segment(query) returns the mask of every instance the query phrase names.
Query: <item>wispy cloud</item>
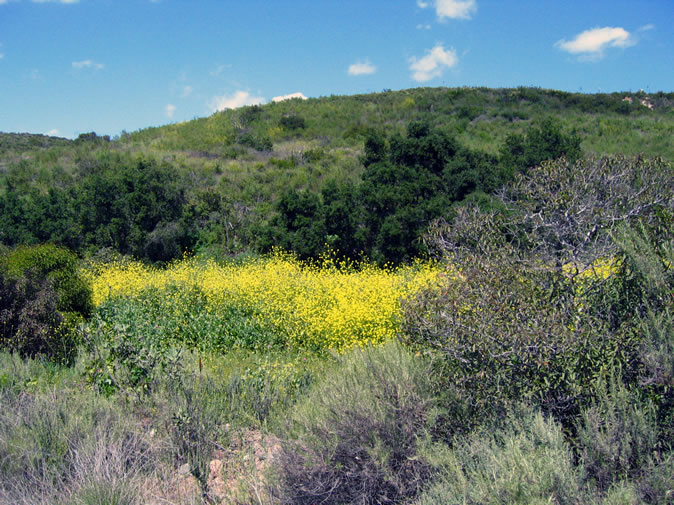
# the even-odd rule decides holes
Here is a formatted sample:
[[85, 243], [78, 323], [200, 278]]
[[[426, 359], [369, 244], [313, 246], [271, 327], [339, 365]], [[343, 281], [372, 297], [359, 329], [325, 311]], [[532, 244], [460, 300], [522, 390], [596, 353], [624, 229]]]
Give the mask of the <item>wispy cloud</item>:
[[251, 95], [248, 91], [239, 90], [230, 95], [217, 96], [213, 97], [209, 104], [210, 109], [214, 112], [221, 111], [227, 109], [234, 109], [243, 106], [259, 104], [265, 102], [265, 97]]
[[307, 98], [303, 93], [299, 92], [295, 92], [295, 93], [288, 94], [274, 97], [272, 98], [272, 102], [279, 102], [292, 99], [299, 99], [306, 100]]
[[581, 61], [595, 61], [601, 59], [604, 55], [606, 49], [611, 47], [622, 48], [633, 46], [636, 42], [633, 36], [623, 28], [619, 27], [598, 27], [581, 32], [569, 41], [562, 39], [555, 43], [555, 46], [571, 54], [578, 55]]
[[165, 113], [168, 118], [172, 118], [176, 110], [176, 106], [172, 104], [167, 104], [165, 107]]
[[429, 24], [418, 24], [416, 27], [417, 29], [422, 30], [429, 30], [431, 29], [431, 25]]
[[348, 70], [348, 74], [353, 76], [366, 75], [370, 75], [375, 73], [377, 69], [374, 65], [369, 62], [369, 60], [362, 62], [358, 62], [353, 64], [349, 66]]
[[[477, 11], [477, 0], [433, 0], [432, 5], [434, 5], [437, 15], [440, 21], [444, 21], [448, 18], [453, 19], [470, 19]], [[431, 2], [422, 0], [418, 0], [417, 5], [422, 9], [431, 6]]]
[[643, 26], [642, 26], [637, 29], [638, 32], [641, 32], [655, 30], [655, 25], [651, 24], [647, 24]]
[[210, 73], [210, 75], [216, 77], [222, 74], [226, 69], [231, 68], [231, 64], [223, 65], [225, 64], [218, 64]]
[[455, 49], [444, 49], [443, 44], [437, 44], [434, 48], [428, 50], [426, 55], [421, 58], [411, 57], [409, 69], [412, 71], [412, 78], [418, 82], [425, 82], [442, 75], [445, 69], [455, 66], [458, 62], [458, 58]]
[[88, 59], [87, 60], [75, 61], [72, 62], [72, 67], [76, 69], [92, 68], [93, 69], [99, 70], [104, 68], [104, 64], [98, 63]]
[[180, 95], [184, 98], [185, 97], [187, 97], [192, 94], [193, 90], [193, 87], [188, 85], [187, 85], [183, 87], [182, 95]]
[[60, 130], [55, 128], [56, 129], [52, 129], [47, 132], [46, 131], [46, 135], [51, 136], [59, 136], [60, 134]]

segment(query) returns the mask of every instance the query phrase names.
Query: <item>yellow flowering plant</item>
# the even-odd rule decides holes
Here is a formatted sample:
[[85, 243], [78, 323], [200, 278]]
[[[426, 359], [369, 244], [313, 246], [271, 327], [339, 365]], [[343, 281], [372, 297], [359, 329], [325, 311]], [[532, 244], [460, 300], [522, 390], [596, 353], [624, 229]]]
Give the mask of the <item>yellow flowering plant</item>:
[[213, 343], [213, 347], [224, 349], [230, 346], [258, 348], [260, 344], [320, 351], [331, 350], [342, 351], [355, 347], [381, 343], [395, 336], [398, 330], [402, 298], [410, 296], [434, 282], [438, 272], [434, 264], [422, 263], [396, 268], [381, 268], [368, 264], [352, 264], [338, 261], [329, 255], [312, 264], [301, 263], [291, 255], [278, 251], [271, 255], [250, 259], [242, 262], [221, 264], [214, 261], [186, 258], [161, 269], [134, 262], [101, 264], [91, 269], [88, 275], [93, 289], [95, 303], [98, 307], [131, 304], [155, 325], [164, 325], [171, 337], [198, 345]]

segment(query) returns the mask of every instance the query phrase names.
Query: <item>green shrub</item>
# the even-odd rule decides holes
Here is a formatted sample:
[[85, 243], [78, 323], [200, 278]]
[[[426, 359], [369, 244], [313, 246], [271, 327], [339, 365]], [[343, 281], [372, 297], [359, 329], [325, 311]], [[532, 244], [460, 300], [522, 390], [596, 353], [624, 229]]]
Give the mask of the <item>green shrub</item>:
[[585, 503], [578, 473], [573, 464], [573, 455], [565, 440], [561, 427], [553, 421], [545, 418], [539, 413], [524, 412], [509, 416], [502, 429], [481, 430], [466, 438], [457, 440], [454, 449], [436, 450], [433, 463], [440, 469], [433, 485], [415, 501], [413, 505], [434, 505], [457, 504], [473, 505], [490, 504], [578, 504]]
[[296, 114], [289, 114], [283, 116], [279, 121], [279, 125], [288, 131], [292, 131], [304, 129], [306, 127], [306, 123], [305, 118]]
[[670, 505], [674, 499], [674, 452], [670, 451], [650, 463], [644, 470], [644, 475], [639, 483], [638, 488], [640, 496], [646, 503], [656, 505]]
[[84, 279], [79, 275], [79, 260], [75, 254], [64, 248], [49, 244], [31, 246], [19, 246], [0, 260], [0, 268], [4, 267], [7, 275], [16, 278], [23, 276], [28, 270], [32, 270], [38, 278], [47, 278], [53, 283], [53, 288], [58, 296], [57, 309], [61, 312], [74, 312], [86, 317], [92, 312], [93, 306], [91, 289]]
[[[646, 384], [656, 379], [643, 377], [645, 335], [642, 318], [651, 311], [658, 319], [671, 301], [671, 261], [661, 254], [655, 259], [647, 277], [620, 235], [642, 227], [659, 229], [660, 239], [654, 233], [631, 245], [636, 252], [660, 243], [671, 244], [671, 221], [659, 216], [671, 216], [673, 201], [671, 167], [657, 160], [606, 158], [571, 165], [562, 159], [532, 169], [505, 188], [500, 197], [507, 212], [481, 212], [475, 208], [458, 208], [454, 222], [432, 226], [426, 237], [428, 246], [446, 261], [446, 273], [434, 288], [426, 290], [405, 304], [403, 340], [437, 357], [439, 375], [471, 402], [478, 422], [485, 412], [501, 408], [513, 401], [534, 400], [570, 429], [581, 408], [597, 395], [599, 378], [609, 370], [620, 370], [625, 382]], [[658, 347], [649, 346], [660, 367], [668, 368], [666, 324], [651, 335]], [[666, 389], [656, 392], [667, 402]]]
[[65, 249], [50, 245], [21, 246], [0, 257], [0, 346], [25, 356], [44, 355], [58, 362], [73, 363], [79, 342], [78, 327], [93, 308], [91, 287], [79, 276], [79, 262], [76, 256]]
[[580, 458], [587, 478], [593, 482], [602, 492], [621, 479], [637, 479], [648, 465], [651, 456], [657, 449], [658, 433], [655, 417], [655, 408], [651, 402], [640, 400], [635, 392], [631, 392], [614, 378], [610, 378], [607, 383], [598, 389], [598, 398], [595, 404], [583, 411], [577, 432]]
[[32, 271], [16, 280], [0, 273], [0, 348], [19, 353], [22, 356], [46, 355], [57, 360], [68, 360], [75, 350], [67, 328], [63, 327], [64, 318], [57, 310], [57, 296], [49, 279], [39, 278]]
[[278, 466], [281, 485], [276, 491], [282, 503], [303, 504], [354, 504], [401, 503], [416, 496], [430, 475], [430, 466], [420, 453], [433, 412], [425, 364], [393, 342], [378, 348], [354, 352], [340, 359], [335, 369], [327, 374], [296, 407], [286, 431]]

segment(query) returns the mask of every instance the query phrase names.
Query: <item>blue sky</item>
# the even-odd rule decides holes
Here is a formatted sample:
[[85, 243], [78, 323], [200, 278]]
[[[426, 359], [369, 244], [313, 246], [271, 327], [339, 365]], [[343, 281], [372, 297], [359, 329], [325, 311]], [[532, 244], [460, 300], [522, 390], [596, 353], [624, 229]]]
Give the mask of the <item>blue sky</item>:
[[674, 91], [674, 0], [121, 0], [0, 0], [0, 131], [42, 133], [68, 137], [91, 131], [110, 135], [205, 116], [224, 108], [265, 102], [297, 92], [307, 97], [364, 93], [424, 86], [476, 86], [499, 87], [532, 86], [570, 91]]

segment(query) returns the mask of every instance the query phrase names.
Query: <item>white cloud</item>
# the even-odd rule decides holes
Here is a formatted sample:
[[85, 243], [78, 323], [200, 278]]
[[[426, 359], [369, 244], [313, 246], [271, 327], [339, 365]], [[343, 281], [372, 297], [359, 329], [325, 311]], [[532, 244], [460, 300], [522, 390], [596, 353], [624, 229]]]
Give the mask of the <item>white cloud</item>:
[[639, 27], [637, 31], [640, 32], [648, 31], [653, 30], [655, 29], [655, 25], [651, 24], [646, 24], [646, 25]]
[[445, 69], [455, 66], [458, 62], [458, 58], [454, 49], [445, 50], [442, 44], [437, 44], [434, 48], [427, 52], [425, 56], [419, 59], [413, 56], [410, 60], [410, 69], [412, 72], [412, 78], [418, 82], [425, 82], [434, 78], [441, 76]]
[[86, 60], [76, 61], [72, 62], [72, 67], [77, 69], [90, 68], [99, 70], [104, 68], [104, 64], [98, 63], [88, 59]]
[[167, 117], [170, 118], [172, 118], [176, 109], [176, 106], [172, 104], [167, 104], [165, 108], [165, 112]]
[[187, 85], [185, 86], [184, 87], [182, 93], [182, 97], [186, 97], [192, 94], [193, 90], [192, 86]]
[[232, 109], [244, 106], [259, 104], [265, 102], [265, 97], [253, 96], [249, 92], [240, 90], [231, 95], [216, 96], [210, 101], [209, 106], [213, 112], [221, 111], [227, 109]]
[[34, 3], [53, 3], [70, 4], [74, 4], [79, 2], [79, 0], [30, 0]]
[[303, 93], [299, 92], [295, 92], [295, 93], [288, 94], [280, 96], [277, 96], [272, 98], [272, 102], [279, 102], [292, 99], [299, 99], [306, 100], [307, 98]]
[[374, 74], [377, 70], [375, 66], [370, 63], [369, 60], [362, 62], [358, 62], [353, 64], [349, 66], [348, 70], [348, 74], [354, 76], [365, 75], [369, 75]]
[[569, 53], [579, 55], [580, 58], [586, 60], [597, 60], [603, 57], [605, 49], [612, 47], [625, 48], [634, 45], [636, 42], [630, 33], [621, 27], [599, 27], [584, 31], [576, 36], [573, 40], [567, 41], [563, 39], [558, 41], [555, 46]]
[[417, 29], [422, 30], [429, 30], [431, 29], [431, 25], [429, 24], [418, 24], [416, 27]]
[[60, 130], [58, 129], [52, 129], [47, 132], [46, 131], [46, 135], [51, 136], [59, 136], [60, 134]]
[[[477, 0], [434, 0], [435, 9], [438, 17], [443, 22], [446, 18], [457, 19], [471, 19], [472, 15], [477, 11]], [[430, 6], [429, 2], [418, 0], [417, 5], [421, 8], [426, 8]]]
[[223, 65], [224, 64], [220, 64], [215, 67], [215, 69], [210, 72], [210, 75], [216, 77], [220, 75], [224, 72], [225, 69], [231, 68], [231, 64]]

